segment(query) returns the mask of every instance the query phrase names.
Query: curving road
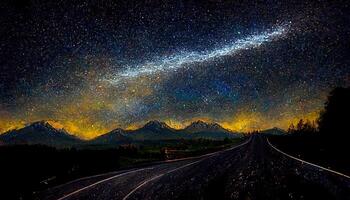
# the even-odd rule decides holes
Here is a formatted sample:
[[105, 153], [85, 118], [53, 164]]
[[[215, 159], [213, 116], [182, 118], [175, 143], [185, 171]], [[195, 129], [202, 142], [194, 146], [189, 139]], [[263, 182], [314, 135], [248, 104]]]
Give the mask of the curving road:
[[254, 135], [247, 141], [238, 146], [222, 151], [213, 153], [198, 157], [166, 162], [144, 168], [115, 172], [84, 178], [50, 189], [42, 194], [41, 199], [67, 200], [78, 199], [104, 200], [117, 199], [123, 200], [142, 199], [156, 200], [173, 199], [245, 199], [322, 199], [350, 199], [350, 179], [344, 175], [335, 173], [303, 161], [294, 159], [275, 148], [268, 142], [264, 136]]

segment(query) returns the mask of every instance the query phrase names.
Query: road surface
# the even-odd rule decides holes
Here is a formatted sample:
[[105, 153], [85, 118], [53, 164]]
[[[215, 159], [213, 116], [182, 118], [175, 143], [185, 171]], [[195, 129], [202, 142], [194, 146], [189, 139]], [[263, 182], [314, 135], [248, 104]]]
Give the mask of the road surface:
[[199, 157], [168, 162], [142, 168], [116, 172], [81, 179], [50, 189], [42, 194], [41, 199], [67, 200], [90, 199], [109, 200], [113, 199], [120, 200], [144, 199], [151, 200], [180, 199], [216, 199], [240, 199], [244, 200], [255, 199], [350, 199], [350, 179], [346, 177], [289, 157], [271, 146], [264, 136], [255, 135], [237, 147]]

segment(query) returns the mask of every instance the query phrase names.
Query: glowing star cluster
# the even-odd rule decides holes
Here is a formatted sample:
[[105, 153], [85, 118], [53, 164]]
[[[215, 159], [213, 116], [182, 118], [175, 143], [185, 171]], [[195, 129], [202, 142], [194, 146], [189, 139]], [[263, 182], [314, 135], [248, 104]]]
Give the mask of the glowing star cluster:
[[136, 78], [142, 76], [148, 75], [152, 75], [161, 72], [170, 72], [178, 70], [180, 68], [193, 64], [205, 62], [214, 60], [224, 56], [232, 55], [242, 50], [247, 50], [252, 48], [256, 48], [262, 45], [263, 43], [270, 42], [279, 38], [286, 34], [287, 34], [290, 23], [289, 25], [280, 26], [274, 29], [259, 34], [253, 35], [248, 36], [242, 39], [238, 39], [231, 44], [215, 50], [203, 52], [183, 52], [179, 54], [168, 57], [162, 58], [156, 61], [147, 62], [143, 64], [135, 66], [128, 66], [120, 72], [114, 75], [111, 79], [106, 80], [112, 84], [118, 84], [121, 80]]

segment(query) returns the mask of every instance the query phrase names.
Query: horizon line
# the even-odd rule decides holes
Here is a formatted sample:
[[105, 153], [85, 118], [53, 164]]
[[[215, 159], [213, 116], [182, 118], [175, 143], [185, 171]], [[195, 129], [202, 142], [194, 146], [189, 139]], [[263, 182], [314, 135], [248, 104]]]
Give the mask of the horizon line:
[[188, 127], [192, 124], [196, 122], [202, 122], [209, 125], [212, 124], [217, 124], [224, 129], [228, 130], [230, 132], [234, 133], [247, 134], [258, 131], [258, 132], [275, 128], [282, 129], [280, 130], [286, 131], [285, 129], [275, 126], [264, 129], [256, 129], [249, 131], [239, 131], [226, 128], [221, 124], [218, 122], [207, 122], [204, 120], [194, 120], [192, 121], [187, 125], [182, 128], [178, 128], [170, 126], [169, 124], [164, 121], [156, 120], [150, 120], [145, 123], [142, 124], [144, 125], [139, 126], [136, 128], [130, 128], [132, 129], [117, 127], [112, 129], [106, 132], [91, 138], [85, 138], [73, 133], [69, 131], [63, 127], [59, 128], [60, 127], [55, 127], [54, 123], [59, 123], [58, 121], [52, 120], [36, 120], [31, 122], [25, 123], [23, 127], [18, 127], [11, 129], [4, 131], [6, 132], [1, 132], [0, 135], [5, 134], [12, 131], [19, 130], [32, 125], [36, 123], [44, 122], [47, 123], [55, 129], [58, 130], [62, 130], [66, 132], [68, 134], [80, 138], [78, 139], [86, 140], [90, 140], [99, 136], [107, 134], [115, 130], [120, 129], [126, 131], [134, 131], [142, 128], [146, 125], [151, 122], [156, 122], [163, 123], [172, 129], [177, 131], [186, 129]]

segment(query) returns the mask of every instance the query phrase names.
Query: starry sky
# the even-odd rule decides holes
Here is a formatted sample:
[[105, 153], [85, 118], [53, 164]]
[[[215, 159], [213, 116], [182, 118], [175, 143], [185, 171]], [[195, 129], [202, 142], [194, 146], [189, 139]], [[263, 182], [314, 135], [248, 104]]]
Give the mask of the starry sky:
[[161, 120], [176, 128], [181, 128], [196, 120], [219, 123], [226, 128], [237, 131], [246, 131], [276, 127], [285, 128], [300, 118], [315, 120], [323, 106], [329, 91], [336, 86], [350, 86], [350, 26], [349, 3], [342, 1], [321, 2], [311, 1], [294, 2], [269, 0], [264, 2], [247, 0], [236, 1], [222, 0], [199, 1], [191, 0], [131, 0], [119, 1], [109, 0], [93, 1], [5, 0], [0, 2], [0, 132], [24, 126], [28, 123], [40, 120], [47, 120], [57, 128], [64, 128], [69, 132], [83, 138], [91, 138], [119, 127], [130, 129], [136, 128], [151, 120]]

